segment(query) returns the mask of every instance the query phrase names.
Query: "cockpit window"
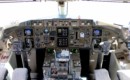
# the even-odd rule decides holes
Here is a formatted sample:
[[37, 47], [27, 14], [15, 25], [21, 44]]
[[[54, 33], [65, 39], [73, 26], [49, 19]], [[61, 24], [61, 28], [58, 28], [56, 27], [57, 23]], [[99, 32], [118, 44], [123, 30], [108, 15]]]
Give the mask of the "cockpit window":
[[[68, 13], [66, 17], [67, 18], [76, 18], [89, 19], [93, 19], [97, 21], [102, 21], [108, 23], [114, 23], [124, 25], [128, 25], [130, 17], [130, 5], [126, 3], [118, 3], [104, 2], [100, 2], [82, 1], [68, 1]], [[0, 3], [0, 26], [5, 27], [25, 21], [33, 19], [46, 19], [55, 18], [59, 18], [58, 7], [58, 3], [55, 1], [38, 1], [40, 2], [35, 1], [37, 2], [33, 2], [11, 3]]]

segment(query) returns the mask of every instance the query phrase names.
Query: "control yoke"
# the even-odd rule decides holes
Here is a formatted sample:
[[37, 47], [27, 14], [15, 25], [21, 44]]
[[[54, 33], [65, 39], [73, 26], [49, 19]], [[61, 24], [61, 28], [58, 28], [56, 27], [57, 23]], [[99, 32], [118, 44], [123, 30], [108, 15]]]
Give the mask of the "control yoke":
[[109, 53], [110, 48], [111, 46], [111, 42], [107, 41], [104, 41], [99, 44], [101, 46], [103, 54], [106, 55], [110, 54]]

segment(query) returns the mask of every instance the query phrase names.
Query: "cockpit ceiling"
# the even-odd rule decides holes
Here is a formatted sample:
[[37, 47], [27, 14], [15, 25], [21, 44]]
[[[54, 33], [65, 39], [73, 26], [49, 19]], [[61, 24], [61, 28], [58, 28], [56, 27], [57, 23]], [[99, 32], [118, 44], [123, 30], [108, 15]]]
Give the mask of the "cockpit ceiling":
[[48, 1], [88, 1], [101, 2], [109, 2], [122, 3], [130, 3], [130, 0], [0, 0], [0, 3], [8, 3], [12, 2], [10, 3], [17, 2], [35, 2]]

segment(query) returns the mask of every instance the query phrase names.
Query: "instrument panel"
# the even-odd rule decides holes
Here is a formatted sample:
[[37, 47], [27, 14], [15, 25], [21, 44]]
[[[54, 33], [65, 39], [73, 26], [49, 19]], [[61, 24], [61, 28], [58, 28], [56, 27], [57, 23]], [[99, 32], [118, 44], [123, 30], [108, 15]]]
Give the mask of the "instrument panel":
[[60, 47], [62, 48], [67, 47], [74, 48], [91, 47], [92, 41], [95, 40], [99, 43], [102, 41], [109, 40], [107, 39], [112, 39], [112, 36], [117, 36], [117, 34], [113, 31], [111, 31], [100, 26], [95, 25], [94, 21], [93, 20], [81, 19], [49, 19], [45, 20], [32, 20], [21, 23], [17, 29], [12, 33], [15, 34], [18, 39], [25, 43], [25, 47], [27, 48], [31, 47], [36, 48], [42, 48], [46, 47], [53, 48]]

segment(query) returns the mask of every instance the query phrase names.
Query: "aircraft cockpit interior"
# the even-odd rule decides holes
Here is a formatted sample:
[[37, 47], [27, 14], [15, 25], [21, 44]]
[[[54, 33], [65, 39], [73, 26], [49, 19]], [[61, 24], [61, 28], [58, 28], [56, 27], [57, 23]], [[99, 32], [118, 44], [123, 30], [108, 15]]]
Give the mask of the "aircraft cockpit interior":
[[32, 19], [21, 22], [17, 25], [5, 28], [1, 31], [0, 50], [0, 80], [130, 80], [130, 75], [129, 77], [130, 69], [130, 41], [128, 35], [128, 29], [118, 25], [114, 25], [106, 24], [102, 22], [91, 19], [86, 19], [78, 17], [79, 18], [66, 18], [66, 16], [62, 10], [64, 6], [64, 0], [59, 0], [58, 3], [61, 8], [61, 12], [58, 18], [44, 19]]

